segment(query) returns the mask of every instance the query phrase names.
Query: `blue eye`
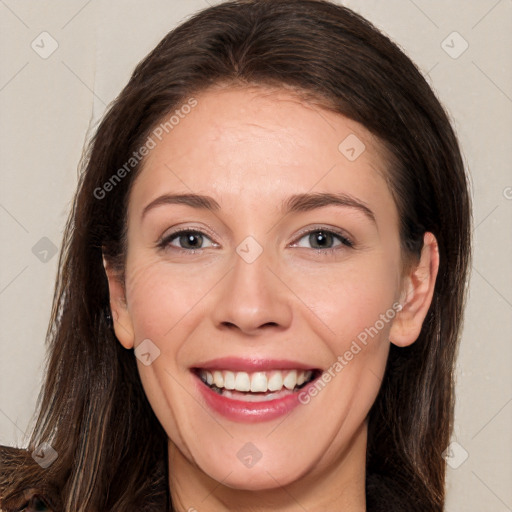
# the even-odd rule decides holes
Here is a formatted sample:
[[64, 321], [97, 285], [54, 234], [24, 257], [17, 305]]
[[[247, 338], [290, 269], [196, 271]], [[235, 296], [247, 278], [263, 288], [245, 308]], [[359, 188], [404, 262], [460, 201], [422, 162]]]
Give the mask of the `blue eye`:
[[[325, 229], [317, 228], [304, 233], [298, 240], [300, 241], [307, 238], [307, 240], [312, 246], [311, 248], [318, 251], [327, 252], [339, 250], [338, 247], [341, 246], [352, 248], [354, 245], [351, 241], [340, 233]], [[333, 245], [337, 238], [339, 244]], [[305, 247], [302, 245], [298, 245], [300, 247]]]

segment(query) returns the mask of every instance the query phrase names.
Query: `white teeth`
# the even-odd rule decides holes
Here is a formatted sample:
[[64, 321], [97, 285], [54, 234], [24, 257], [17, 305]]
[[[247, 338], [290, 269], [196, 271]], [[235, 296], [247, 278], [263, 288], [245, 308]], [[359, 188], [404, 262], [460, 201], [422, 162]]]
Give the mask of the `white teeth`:
[[289, 390], [293, 390], [293, 389], [297, 383], [297, 371], [293, 370], [288, 373], [283, 382], [284, 386]]
[[214, 371], [213, 376], [213, 382], [216, 386], [220, 388], [224, 387], [224, 378], [222, 372], [218, 371]]
[[267, 386], [269, 391], [277, 391], [282, 389], [283, 385], [283, 377], [281, 372], [279, 372], [275, 371], [268, 381], [268, 385]]
[[234, 390], [245, 392], [250, 391], [251, 385], [251, 384], [248, 373], [244, 372], [237, 372], [235, 378], [235, 385]]
[[252, 375], [251, 384], [250, 388], [251, 392], [267, 392], [267, 377], [265, 372], [257, 372]]
[[265, 372], [261, 371], [252, 373], [242, 372], [235, 372], [228, 370], [217, 370], [213, 371], [201, 370], [200, 375], [201, 379], [209, 385], [214, 384], [217, 388], [245, 392], [261, 393], [281, 391], [282, 389], [292, 390], [310, 380], [313, 372], [310, 370], [288, 370], [282, 371], [276, 370]]
[[232, 390], [235, 389], [235, 375], [233, 372], [229, 371], [225, 371], [224, 374], [224, 388], [228, 390]]

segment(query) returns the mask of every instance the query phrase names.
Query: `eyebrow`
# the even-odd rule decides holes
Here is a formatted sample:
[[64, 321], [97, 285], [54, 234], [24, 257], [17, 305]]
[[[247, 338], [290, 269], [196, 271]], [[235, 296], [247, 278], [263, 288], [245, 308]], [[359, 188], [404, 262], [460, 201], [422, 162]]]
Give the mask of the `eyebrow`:
[[[280, 210], [283, 215], [296, 212], [304, 212], [332, 205], [352, 208], [360, 211], [370, 220], [376, 224], [375, 215], [366, 203], [346, 193], [305, 193], [292, 195], [284, 200], [281, 205]], [[149, 211], [159, 206], [171, 204], [182, 204], [187, 205], [193, 208], [208, 210], [214, 212], [218, 211], [222, 208], [216, 200], [209, 196], [190, 193], [188, 194], [165, 194], [158, 197], [147, 205], [143, 210], [141, 217], [141, 221]]]
[[293, 212], [304, 212], [323, 207], [332, 205], [352, 208], [360, 211], [374, 223], [376, 223], [375, 216], [373, 212], [366, 203], [346, 193], [305, 193], [293, 195], [286, 199], [282, 204], [281, 211], [285, 214]]
[[220, 210], [220, 205], [216, 200], [209, 196], [189, 193], [191, 194], [165, 194], [158, 197], [147, 205], [143, 210], [141, 217], [141, 221], [150, 210], [163, 205], [172, 204], [183, 204], [198, 209], [203, 209], [212, 211], [216, 211]]

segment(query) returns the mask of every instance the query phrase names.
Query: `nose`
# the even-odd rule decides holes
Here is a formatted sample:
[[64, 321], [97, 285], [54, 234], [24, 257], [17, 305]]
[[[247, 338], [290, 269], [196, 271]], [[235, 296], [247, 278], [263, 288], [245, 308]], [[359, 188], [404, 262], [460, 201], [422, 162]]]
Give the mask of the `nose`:
[[292, 294], [271, 264], [265, 250], [256, 260], [249, 263], [235, 253], [233, 267], [220, 284], [214, 307], [214, 321], [217, 328], [227, 330], [239, 330], [245, 334], [256, 336], [270, 329], [280, 331], [288, 328], [292, 319]]

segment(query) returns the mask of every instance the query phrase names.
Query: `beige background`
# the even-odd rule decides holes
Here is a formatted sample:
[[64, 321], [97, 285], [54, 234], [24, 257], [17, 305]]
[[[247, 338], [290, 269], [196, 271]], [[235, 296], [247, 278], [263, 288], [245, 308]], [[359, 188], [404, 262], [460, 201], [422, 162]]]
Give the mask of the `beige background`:
[[[54, 1], [0, 0], [1, 65], [0, 69], [1, 149], [0, 228], [3, 240], [0, 249], [0, 316], [2, 323], [0, 349], [0, 444], [23, 445], [41, 382], [44, 359], [44, 337], [48, 321], [58, 258], [50, 249], [60, 247], [62, 233], [77, 178], [77, 167], [85, 138], [90, 135], [107, 104], [120, 92], [137, 62], [175, 25], [192, 13], [209, 5], [205, 0], [152, 0], [144, 2], [114, 0]], [[469, 302], [457, 372], [458, 377], [455, 440], [448, 473], [448, 512], [512, 511], [512, 270], [512, 143], [512, 0], [453, 1], [427, 0], [355, 0], [343, 2], [368, 18], [401, 46], [419, 66], [449, 112], [459, 136], [472, 179], [475, 228], [475, 251]], [[59, 44], [53, 54], [47, 56], [52, 44]], [[469, 46], [465, 52], [453, 59], [465, 47], [465, 40]]]

